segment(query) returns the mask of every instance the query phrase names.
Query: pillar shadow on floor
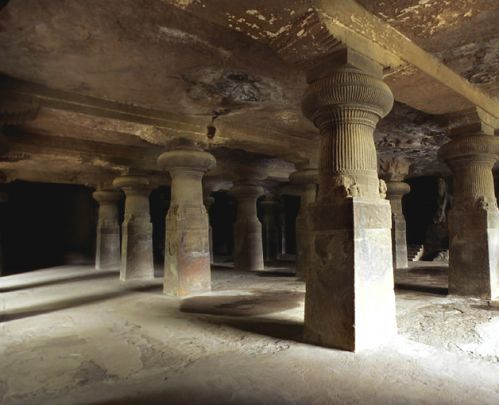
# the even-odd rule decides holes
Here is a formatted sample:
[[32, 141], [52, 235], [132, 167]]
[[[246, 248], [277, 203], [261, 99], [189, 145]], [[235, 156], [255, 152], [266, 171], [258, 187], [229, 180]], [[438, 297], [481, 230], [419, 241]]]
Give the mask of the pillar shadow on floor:
[[187, 298], [183, 300], [179, 308], [181, 312], [200, 315], [196, 319], [210, 324], [223, 325], [253, 333], [269, 336], [273, 338], [302, 342], [303, 328], [303, 323], [289, 320], [281, 320], [275, 317], [265, 317], [264, 315], [285, 311], [300, 306], [304, 298], [304, 292], [253, 290], [243, 295], [209, 295]]
[[46, 280], [35, 282], [11, 286], [4, 287], [0, 287], [0, 293], [5, 293], [28, 289], [48, 286], [52, 286], [69, 283], [77, 282], [82, 281], [102, 279], [115, 277], [119, 277], [119, 270], [107, 271], [99, 271], [91, 270], [86, 274], [81, 274], [68, 277]]
[[111, 292], [106, 292], [95, 294], [57, 300], [47, 303], [42, 303], [6, 311], [4, 313], [0, 313], [0, 323], [46, 314], [58, 311], [106, 301], [135, 293], [148, 293], [156, 291], [161, 291], [162, 287], [161, 285], [147, 285], [143, 286], [134, 286], [123, 290]]

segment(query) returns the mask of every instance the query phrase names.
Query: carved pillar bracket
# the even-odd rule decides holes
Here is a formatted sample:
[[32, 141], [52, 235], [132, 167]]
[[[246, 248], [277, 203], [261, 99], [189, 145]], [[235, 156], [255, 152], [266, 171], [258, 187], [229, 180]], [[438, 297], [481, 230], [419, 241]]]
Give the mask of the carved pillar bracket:
[[122, 197], [122, 193], [117, 190], [98, 190], [93, 193], [93, 197], [99, 204], [97, 230], [96, 252], [95, 267], [97, 270], [118, 269], [120, 265], [120, 259], [121, 255], [120, 248], [120, 229], [118, 204]]
[[279, 252], [279, 228], [278, 217], [277, 217], [280, 205], [279, 196], [271, 193], [266, 195], [259, 203], [263, 211], [262, 223], [263, 233], [264, 259], [270, 261], [274, 261], [277, 259]]
[[166, 235], [164, 285], [164, 293], [176, 296], [183, 296], [211, 291], [211, 283], [209, 239], [209, 221], [207, 211], [203, 202], [202, 178], [205, 173], [216, 165], [215, 158], [210, 154], [189, 143], [184, 143], [161, 155], [158, 160], [159, 166], [169, 171], [172, 180], [171, 185], [171, 201], [169, 210], [166, 217]]
[[116, 178], [113, 182], [114, 187], [122, 189], [125, 194], [125, 213], [122, 228], [121, 262], [120, 273], [120, 279], [124, 281], [134, 279], [154, 279], [154, 272], [152, 242], [152, 224], [150, 219], [149, 196], [150, 192], [153, 187], [148, 178], [143, 176], [135, 175], [129, 175]]
[[317, 193], [318, 169], [308, 167], [305, 165], [299, 165], [297, 168], [298, 170], [290, 175], [290, 182], [301, 187], [300, 206], [298, 214], [296, 218], [296, 245], [297, 249], [296, 268], [297, 277], [301, 279], [306, 279], [306, 275], [311, 266], [311, 262], [310, 258], [313, 244], [312, 233], [312, 228], [310, 223], [309, 212], [310, 204], [315, 203]]
[[236, 270], [249, 271], [257, 271], [264, 270], [262, 235], [262, 229], [261, 224], [257, 216], [257, 199], [264, 194], [264, 190], [257, 182], [249, 180], [236, 180], [230, 194], [237, 199], [237, 218], [234, 227], [234, 236], [235, 240], [234, 247], [234, 265]]
[[308, 74], [309, 86], [303, 98], [302, 108], [305, 116], [311, 120], [321, 133], [317, 203], [311, 204], [310, 217], [313, 235], [313, 247], [311, 253], [311, 270], [307, 275], [307, 282], [305, 306], [305, 338], [312, 343], [354, 351], [383, 344], [388, 337], [396, 333], [395, 306], [391, 238], [391, 212], [389, 203], [380, 196], [386, 191], [385, 183], [378, 180], [376, 151], [373, 136], [376, 123], [389, 112], [393, 104], [393, 96], [388, 86], [382, 82], [382, 68], [372, 61], [346, 49], [328, 60], [333, 63], [318, 66]]
[[453, 174], [454, 194], [453, 205], [449, 213], [449, 293], [454, 294], [492, 299], [499, 296], [499, 215], [495, 193], [492, 169], [499, 156], [499, 137], [492, 135], [485, 135], [481, 133], [455, 136], [451, 141], [440, 148], [439, 158], [449, 166]]

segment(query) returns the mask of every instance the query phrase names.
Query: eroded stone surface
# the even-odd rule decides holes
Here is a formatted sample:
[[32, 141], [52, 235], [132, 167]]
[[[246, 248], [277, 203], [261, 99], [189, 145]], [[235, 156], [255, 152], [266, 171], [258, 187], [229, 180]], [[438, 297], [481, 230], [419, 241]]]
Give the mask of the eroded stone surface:
[[307, 275], [307, 288], [305, 304], [305, 334], [307, 341], [324, 346], [356, 351], [382, 344], [385, 338], [396, 333], [392, 266], [390, 204], [384, 199], [387, 187], [378, 178], [378, 166], [373, 131], [378, 121], [389, 112], [393, 104], [393, 98], [388, 86], [382, 82], [379, 66], [373, 65], [348, 50], [337, 56], [344, 64], [332, 70], [324, 69], [309, 75], [310, 85], [303, 99], [303, 112], [314, 123], [321, 133], [321, 143], [318, 179], [319, 186], [316, 204], [311, 204], [311, 220], [313, 236], [311, 270]]
[[261, 224], [257, 216], [257, 209], [256, 204], [257, 200], [264, 192], [263, 188], [256, 182], [246, 180], [234, 181], [234, 186], [229, 193], [237, 199], [237, 218], [234, 224], [234, 265], [236, 269], [244, 271], [259, 271], [264, 269], [264, 264], [262, 234], [262, 229]]
[[171, 295], [182, 296], [210, 291], [211, 287], [210, 264], [210, 234], [208, 214], [203, 202], [202, 176], [211, 168], [215, 166], [215, 158], [210, 154], [205, 152], [193, 145], [189, 144], [178, 146], [172, 150], [164, 153], [159, 157], [158, 162], [162, 168], [168, 170], [172, 179], [171, 190], [171, 201], [166, 220], [164, 280], [164, 292]]
[[120, 275], [120, 279], [124, 281], [135, 279], [149, 279], [154, 278], [152, 243], [152, 224], [150, 219], [149, 196], [152, 186], [150, 182], [146, 177], [135, 175], [117, 177], [113, 183], [114, 186], [123, 190], [125, 194], [125, 212], [122, 227], [121, 260]]
[[117, 190], [99, 190], [93, 193], [93, 197], [99, 204], [97, 231], [96, 252], [95, 266], [97, 270], [102, 270], [119, 268], [121, 256], [120, 241], [121, 237], [119, 219], [118, 204], [122, 197], [121, 192]]

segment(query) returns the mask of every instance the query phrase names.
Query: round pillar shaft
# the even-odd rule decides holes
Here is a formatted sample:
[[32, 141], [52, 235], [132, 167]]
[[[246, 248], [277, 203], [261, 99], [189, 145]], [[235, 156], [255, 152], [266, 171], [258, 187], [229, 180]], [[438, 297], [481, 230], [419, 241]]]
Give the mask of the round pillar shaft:
[[[363, 61], [370, 71], [353, 67], [360, 59], [359, 55], [341, 67], [334, 69], [326, 68], [309, 76], [310, 85], [305, 94], [302, 105], [304, 114], [319, 128], [321, 136], [319, 175], [319, 189], [316, 203], [311, 205], [310, 216], [313, 238], [311, 253], [311, 268], [307, 275], [305, 307], [305, 337], [307, 341], [326, 346], [354, 351], [383, 344], [389, 336], [396, 334], [395, 306], [391, 238], [390, 204], [380, 196], [380, 185], [377, 172], [377, 159], [373, 136], [373, 132], [378, 120], [389, 112], [393, 104], [393, 97], [388, 87], [381, 80], [381, 68], [368, 60]], [[337, 57], [351, 58], [350, 51]]]
[[215, 198], [210, 195], [209, 195], [204, 198], [204, 204], [208, 215], [209, 229], [209, 244], [210, 260], [210, 264], [214, 263], [213, 242], [213, 231], [211, 222], [210, 218], [211, 218], [210, 212], [211, 208], [215, 201]]
[[306, 276], [311, 266], [311, 254], [313, 247], [313, 243], [312, 230], [309, 215], [310, 205], [316, 202], [318, 172], [317, 169], [303, 167], [290, 175], [290, 181], [301, 186], [300, 205], [296, 221], [296, 246], [297, 250], [296, 265], [296, 274], [299, 279], [306, 280]]
[[239, 182], [232, 188], [230, 192], [237, 200], [237, 218], [234, 227], [234, 265], [236, 270], [247, 271], [259, 271], [264, 270], [263, 248], [262, 237], [262, 227], [257, 215], [257, 198], [263, 194], [263, 188], [257, 185], [250, 183]]
[[[6, 215], [5, 210], [5, 204], [8, 200], [8, 193], [0, 191], [0, 248], [0, 277], [5, 275], [4, 263], [3, 246], [3, 236], [5, 216]], [[0, 182], [4, 181], [3, 177], [3, 173], [0, 172]]]
[[149, 197], [151, 186], [147, 178], [139, 176], [124, 176], [116, 179], [113, 183], [114, 186], [122, 189], [125, 194], [125, 213], [122, 228], [121, 262], [120, 271], [120, 279], [124, 281], [135, 279], [154, 279], [154, 270], [152, 244], [152, 224], [150, 220]]
[[454, 193], [454, 201], [448, 217], [449, 225], [449, 293], [452, 294], [493, 299], [499, 297], [499, 213], [494, 188], [492, 169], [499, 156], [499, 137], [491, 135], [474, 134], [457, 136], [439, 150], [439, 158], [449, 166], [453, 173]]
[[121, 198], [121, 192], [116, 190], [100, 190], [93, 193], [93, 197], [99, 204], [98, 215], [96, 249], [95, 268], [98, 270], [119, 269], [121, 256], [120, 245], [120, 230], [118, 204]]
[[172, 179], [171, 188], [171, 201], [169, 210], [166, 217], [166, 236], [164, 282], [164, 293], [176, 296], [183, 296], [210, 291], [211, 285], [208, 214], [203, 202], [202, 178], [205, 172], [215, 166], [215, 159], [212, 155], [193, 146], [185, 146], [163, 153], [158, 160], [161, 167], [168, 170]]
[[271, 197], [260, 202], [263, 212], [262, 224], [263, 232], [264, 259], [268, 261], [274, 261], [278, 258], [279, 250], [279, 225], [277, 216], [278, 214], [279, 202]]
[[410, 191], [410, 187], [407, 183], [396, 181], [387, 181], [387, 198], [390, 202], [392, 214], [392, 252], [394, 269], [407, 268], [408, 266], [406, 230], [406, 221], [403, 213], [402, 202], [402, 197]]

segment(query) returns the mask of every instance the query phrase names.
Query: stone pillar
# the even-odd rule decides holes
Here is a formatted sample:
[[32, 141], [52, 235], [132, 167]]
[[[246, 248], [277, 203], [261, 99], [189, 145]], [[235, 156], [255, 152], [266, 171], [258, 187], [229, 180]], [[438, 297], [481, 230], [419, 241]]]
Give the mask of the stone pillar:
[[317, 190], [318, 170], [304, 166], [298, 166], [298, 170], [290, 175], [290, 181], [295, 184], [299, 185], [301, 189], [300, 202], [300, 206], [298, 214], [296, 218], [296, 249], [297, 253], [296, 262], [296, 276], [302, 280], [306, 279], [306, 275], [311, 267], [310, 258], [313, 244], [309, 214], [310, 204], [315, 203], [316, 199]]
[[477, 134], [470, 133], [453, 137], [450, 142], [441, 147], [438, 157], [449, 166], [453, 173], [454, 195], [453, 204], [448, 216], [449, 228], [449, 293], [460, 295], [493, 299], [499, 297], [499, 215], [495, 193], [492, 169], [499, 156], [499, 137], [493, 135]]
[[152, 245], [152, 224], [150, 220], [149, 195], [152, 187], [151, 183], [146, 177], [133, 175], [116, 178], [113, 183], [114, 187], [123, 189], [125, 196], [125, 213], [122, 228], [120, 279], [124, 281], [134, 279], [154, 279], [154, 274], [153, 254]]
[[262, 229], [261, 224], [257, 216], [257, 200], [264, 192], [263, 188], [256, 183], [251, 181], [236, 181], [229, 193], [237, 199], [237, 218], [234, 227], [234, 265], [236, 270], [249, 271], [259, 271], [264, 270], [264, 266], [262, 236]]
[[213, 231], [211, 221], [210, 210], [215, 201], [215, 199], [210, 193], [204, 192], [203, 201], [204, 204], [208, 215], [209, 233], [209, 246], [210, 264], [214, 264], [213, 243]]
[[278, 210], [279, 212], [279, 254], [280, 257], [284, 257], [287, 253], [287, 244], [286, 221], [286, 212], [285, 207], [284, 200], [281, 200]]
[[[5, 214], [4, 209], [5, 211], [5, 204], [8, 200], [8, 195], [6, 192], [0, 191], [0, 276], [6, 275], [4, 273], [4, 266], [3, 243], [3, 238]], [[4, 181], [6, 180], [2, 179], [0, 181]], [[2, 177], [3, 178], [3, 172], [1, 175]]]
[[215, 166], [215, 158], [210, 154], [199, 149], [191, 143], [183, 142], [170, 151], [163, 153], [158, 160], [161, 167], [169, 171], [172, 180], [171, 187], [171, 205], [166, 217], [166, 238], [164, 280], [164, 293], [169, 295], [180, 296], [211, 291], [210, 255], [209, 246], [209, 221], [207, 211], [203, 203], [202, 177], [207, 171]]
[[278, 215], [279, 203], [278, 196], [270, 194], [260, 201], [260, 206], [262, 207], [263, 215], [262, 221], [263, 233], [264, 259], [268, 261], [274, 261], [278, 258], [279, 250], [279, 227], [277, 215]]
[[95, 266], [96, 270], [119, 269], [121, 256], [120, 247], [120, 229], [118, 204], [121, 199], [121, 192], [116, 190], [98, 190], [93, 193], [93, 197], [99, 204], [97, 230], [96, 253]]
[[390, 202], [392, 215], [392, 247], [393, 263], [394, 269], [407, 268], [408, 266], [407, 244], [406, 233], [406, 223], [402, 207], [402, 197], [406, 194], [410, 192], [410, 187], [407, 183], [399, 181], [387, 181], [386, 185], [387, 187], [387, 198]]
[[202, 184], [203, 184], [203, 201], [206, 208], [208, 214], [209, 226], [209, 240], [210, 262], [212, 264], [214, 263], [213, 244], [213, 233], [211, 219], [210, 210], [216, 199], [210, 194], [217, 191], [229, 189], [233, 184], [229, 181], [225, 180], [221, 178], [213, 177], [208, 177], [204, 176]]
[[348, 50], [343, 50], [332, 56], [330, 61], [308, 72], [309, 86], [304, 96], [302, 107], [304, 113], [318, 128], [321, 134], [318, 195], [316, 203], [311, 205], [310, 216], [313, 233], [312, 265], [307, 277], [305, 308], [305, 338], [309, 342], [325, 346], [355, 351], [385, 343], [396, 331], [395, 304], [391, 242], [391, 212], [389, 202], [381, 197], [377, 169], [377, 158], [373, 135], [376, 123], [392, 109], [393, 97], [389, 88], [382, 80], [382, 68], [372, 61]]

